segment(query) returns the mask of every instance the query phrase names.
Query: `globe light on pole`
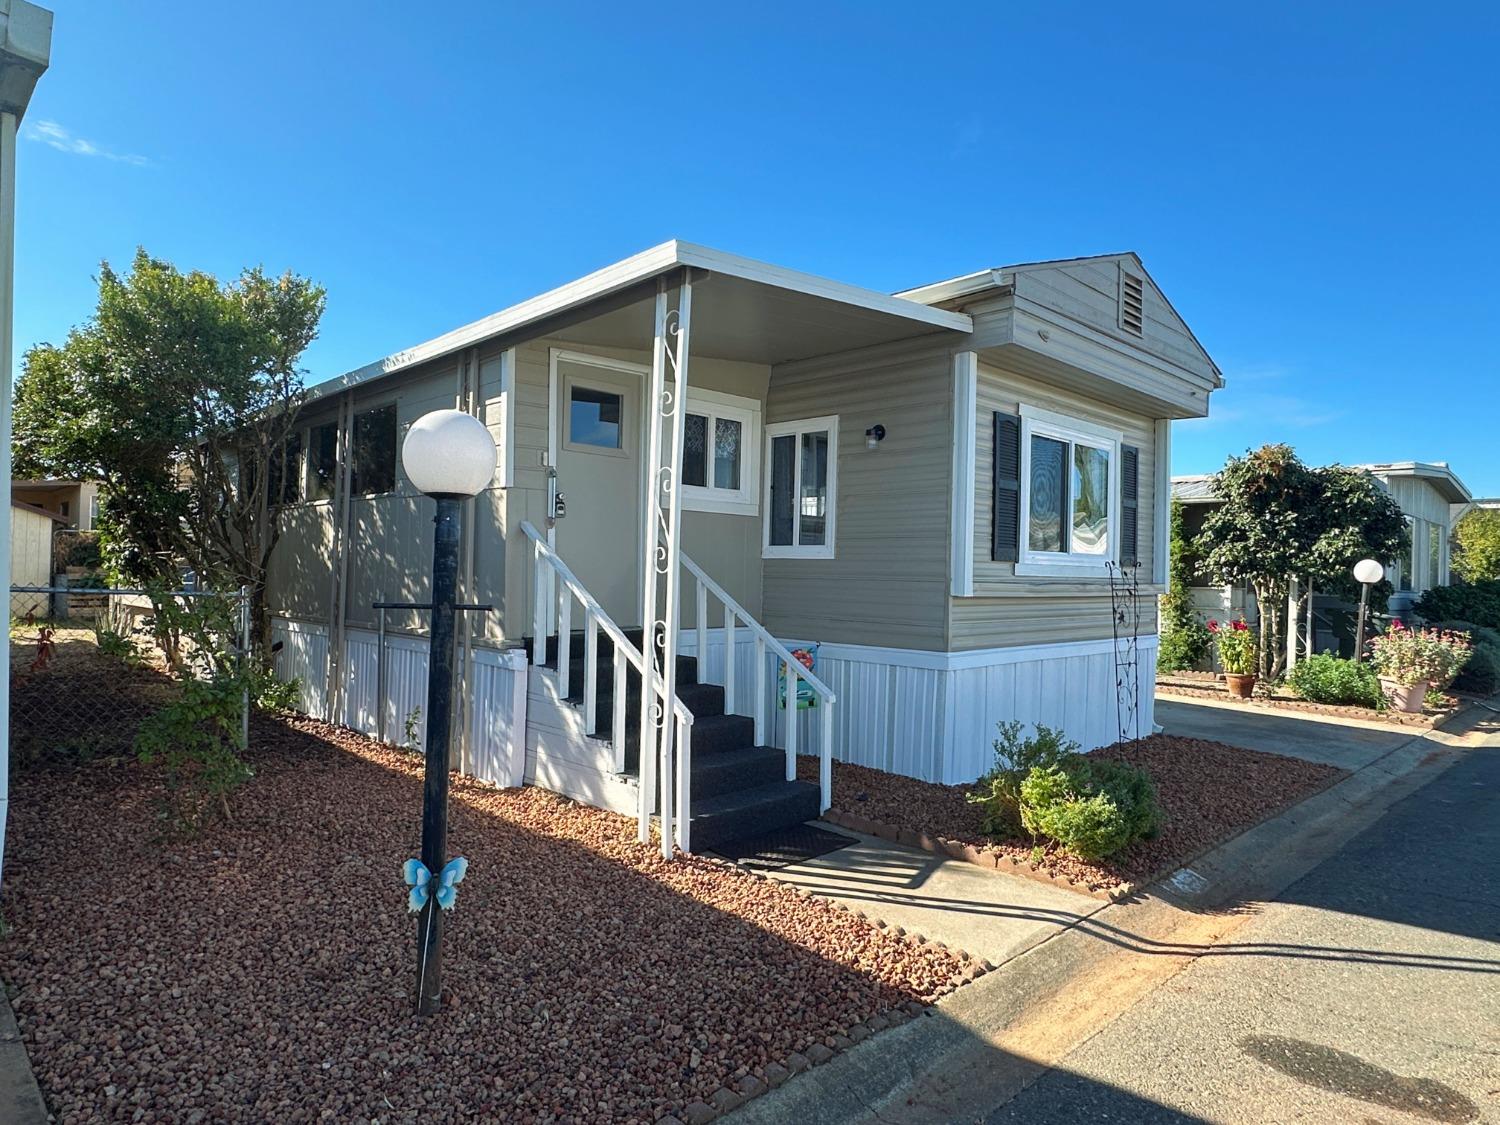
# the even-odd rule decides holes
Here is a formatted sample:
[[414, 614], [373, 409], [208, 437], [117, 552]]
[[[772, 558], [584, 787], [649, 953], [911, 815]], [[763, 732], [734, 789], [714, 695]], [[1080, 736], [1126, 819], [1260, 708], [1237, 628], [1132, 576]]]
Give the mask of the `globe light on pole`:
[[[465, 412], [449, 409], [426, 414], [412, 425], [402, 445], [402, 466], [413, 485], [436, 501], [432, 586], [421, 863], [435, 881], [447, 863], [447, 819], [456, 591], [462, 502], [478, 494], [492, 482], [496, 465], [496, 443], [483, 423]], [[440, 1007], [442, 912], [436, 893], [429, 895], [418, 916], [418, 1014], [434, 1014]]]
[[1360, 601], [1357, 621], [1355, 659], [1358, 661], [1364, 659], [1364, 639], [1370, 588], [1383, 579], [1385, 571], [1383, 566], [1376, 560], [1367, 558], [1359, 561], [1353, 568], [1353, 576], [1361, 585]]

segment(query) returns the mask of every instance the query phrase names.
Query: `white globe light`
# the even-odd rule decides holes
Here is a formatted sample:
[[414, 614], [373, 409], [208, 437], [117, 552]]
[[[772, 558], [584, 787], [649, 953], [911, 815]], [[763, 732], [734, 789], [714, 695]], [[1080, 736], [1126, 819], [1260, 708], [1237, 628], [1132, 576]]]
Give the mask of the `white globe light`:
[[410, 427], [402, 447], [402, 464], [406, 474], [416, 488], [429, 495], [474, 496], [489, 485], [493, 478], [496, 465], [496, 445], [486, 426], [472, 415], [453, 409], [444, 409], [425, 414]]
[[1355, 564], [1352, 574], [1359, 583], [1372, 585], [1381, 581], [1384, 576], [1384, 568], [1378, 561], [1371, 559], [1364, 559]]

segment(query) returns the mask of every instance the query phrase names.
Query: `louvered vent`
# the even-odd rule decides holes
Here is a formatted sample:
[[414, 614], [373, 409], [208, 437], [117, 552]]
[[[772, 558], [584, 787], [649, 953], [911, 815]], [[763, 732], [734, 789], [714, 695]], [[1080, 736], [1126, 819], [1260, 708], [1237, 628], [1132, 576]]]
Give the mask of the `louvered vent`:
[[1120, 296], [1120, 325], [1123, 330], [1138, 336], [1142, 335], [1143, 327], [1143, 279], [1122, 270], [1120, 275], [1121, 279]]

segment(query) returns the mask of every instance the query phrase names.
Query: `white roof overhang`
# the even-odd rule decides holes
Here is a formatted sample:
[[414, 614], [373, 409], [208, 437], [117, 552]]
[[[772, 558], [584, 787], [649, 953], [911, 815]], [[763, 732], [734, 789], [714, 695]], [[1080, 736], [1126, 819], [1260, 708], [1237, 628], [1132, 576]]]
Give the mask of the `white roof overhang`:
[[483, 343], [513, 344], [548, 335], [566, 327], [570, 341], [648, 348], [654, 331], [653, 299], [659, 281], [673, 282], [686, 270], [694, 281], [690, 354], [763, 363], [776, 363], [927, 335], [972, 333], [972, 319], [966, 315], [680, 241], [670, 241], [406, 350], [313, 386], [309, 395], [314, 399], [378, 380]]

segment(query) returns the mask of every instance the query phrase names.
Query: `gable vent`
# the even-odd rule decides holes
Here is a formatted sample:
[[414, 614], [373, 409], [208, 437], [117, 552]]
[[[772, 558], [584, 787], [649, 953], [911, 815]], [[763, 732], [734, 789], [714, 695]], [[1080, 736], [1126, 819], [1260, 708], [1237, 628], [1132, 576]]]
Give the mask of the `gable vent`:
[[1120, 273], [1120, 302], [1119, 315], [1120, 327], [1125, 331], [1137, 336], [1143, 335], [1143, 278], [1132, 275], [1123, 269]]

